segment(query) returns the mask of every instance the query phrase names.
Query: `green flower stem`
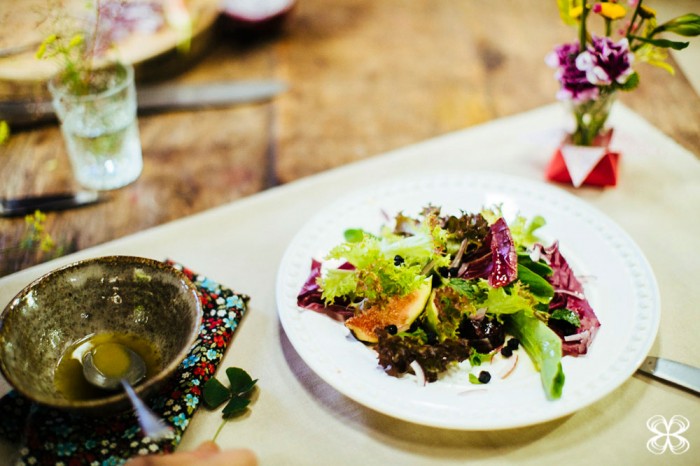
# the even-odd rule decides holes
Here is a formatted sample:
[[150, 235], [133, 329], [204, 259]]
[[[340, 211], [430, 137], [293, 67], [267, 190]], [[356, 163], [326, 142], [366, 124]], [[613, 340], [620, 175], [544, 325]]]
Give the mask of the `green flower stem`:
[[584, 0], [582, 7], [582, 10], [580, 28], [580, 35], [579, 40], [580, 42], [579, 51], [582, 52], [586, 50], [587, 36], [587, 32], [586, 28], [587, 18], [590, 8]]
[[585, 102], [573, 105], [572, 112], [575, 118], [576, 126], [575, 132], [572, 135], [572, 141], [575, 145], [588, 146], [592, 145], [603, 129], [609, 115], [610, 109], [614, 101], [615, 93], [611, 92], [609, 93], [602, 93], [598, 99]]
[[212, 440], [215, 444], [219, 435], [227, 421], [225, 418], [221, 423], [217, 429], [213, 438]]
[[223, 410], [223, 420], [216, 431], [212, 441], [216, 441], [223, 427], [228, 420], [234, 417], [238, 416], [247, 411], [251, 396], [258, 379], [253, 380], [247, 372], [240, 368], [234, 367], [230, 367], [226, 369], [226, 374], [231, 386], [226, 387], [214, 377], [210, 378], [203, 386], [203, 399], [205, 406], [209, 409], [216, 409], [223, 404], [227, 403]]
[[[628, 40], [629, 46], [631, 51], [636, 51], [632, 43], [634, 39], [632, 34], [634, 26], [636, 20], [639, 15], [639, 11], [641, 7], [643, 0], [639, 0], [636, 5], [630, 22], [627, 30], [625, 35]], [[641, 21], [639, 26], [641, 28]]]

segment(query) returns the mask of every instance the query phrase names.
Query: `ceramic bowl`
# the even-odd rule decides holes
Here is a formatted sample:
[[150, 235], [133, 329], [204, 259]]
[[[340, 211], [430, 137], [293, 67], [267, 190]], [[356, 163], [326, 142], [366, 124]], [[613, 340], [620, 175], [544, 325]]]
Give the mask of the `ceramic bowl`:
[[42, 404], [58, 408], [97, 414], [130, 407], [124, 392], [107, 392], [96, 399], [80, 400], [67, 398], [57, 389], [54, 377], [60, 359], [75, 342], [94, 334], [111, 333], [134, 335], [148, 342], [150, 347], [159, 353], [159, 363], [147, 378], [134, 388], [144, 398], [171, 376], [186, 356], [198, 335], [202, 314], [201, 303], [194, 286], [181, 272], [162, 262], [144, 258], [125, 256], [109, 256], [80, 261], [52, 271], [31, 283], [18, 293], [5, 308], [0, 316], [0, 370], [10, 384], [25, 397]]

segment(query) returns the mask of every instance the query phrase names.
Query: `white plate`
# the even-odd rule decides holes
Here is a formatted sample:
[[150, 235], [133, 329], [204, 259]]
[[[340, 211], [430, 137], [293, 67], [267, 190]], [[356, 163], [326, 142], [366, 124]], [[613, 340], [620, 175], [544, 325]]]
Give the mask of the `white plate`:
[[[363, 405], [391, 416], [423, 425], [462, 430], [489, 430], [519, 427], [548, 421], [570, 414], [602, 398], [626, 381], [640, 365], [654, 341], [659, 321], [659, 293], [653, 272], [639, 248], [625, 232], [606, 216], [578, 198], [544, 183], [494, 173], [452, 172], [397, 179], [352, 193], [322, 210], [298, 232], [283, 257], [277, 277], [277, 304], [282, 325], [293, 346], [309, 367], [334, 388]], [[586, 357], [564, 357], [563, 364], [566, 380], [562, 397], [554, 402], [546, 398], [539, 379], [523, 350], [515, 374], [481, 386], [470, 385], [464, 372], [422, 387], [413, 376], [397, 378], [385, 374], [377, 362], [376, 353], [355, 340], [342, 324], [326, 316], [297, 306], [296, 297], [308, 274], [312, 257], [322, 258], [329, 249], [342, 241], [345, 228], [360, 228], [374, 232], [399, 210], [413, 215], [429, 203], [443, 208], [443, 213], [477, 212], [484, 206], [502, 204], [507, 221], [517, 212], [526, 216], [543, 215], [548, 224], [539, 233], [549, 240], [559, 240], [562, 251], [577, 275], [586, 277], [586, 294], [602, 325]]]

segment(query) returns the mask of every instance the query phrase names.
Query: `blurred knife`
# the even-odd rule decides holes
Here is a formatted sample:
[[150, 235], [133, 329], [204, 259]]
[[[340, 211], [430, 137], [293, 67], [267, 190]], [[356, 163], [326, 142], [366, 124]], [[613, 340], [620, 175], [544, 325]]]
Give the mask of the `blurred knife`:
[[638, 370], [639, 372], [684, 388], [700, 395], [700, 368], [684, 364], [679, 362], [657, 357], [648, 356]]
[[152, 112], [184, 109], [205, 108], [261, 101], [269, 99], [286, 89], [286, 85], [280, 81], [272, 80], [252, 80], [248, 81], [214, 82], [210, 83], [193, 85], [166, 84], [155, 86], [138, 88], [137, 92], [139, 112]]
[[52, 211], [63, 210], [91, 205], [107, 199], [106, 195], [93, 191], [81, 191], [76, 193], [56, 194], [23, 197], [12, 199], [0, 199], [0, 217], [11, 217], [22, 216], [34, 213], [37, 209], [43, 212]]
[[[286, 85], [282, 82], [275, 80], [235, 80], [237, 81], [217, 82], [201, 84], [166, 84], [138, 87], [137, 92], [139, 114], [151, 113], [176, 110], [208, 108], [263, 101], [269, 99], [286, 90]], [[0, 120], [5, 120], [11, 125], [25, 125], [55, 120], [55, 115], [50, 101], [39, 101], [24, 100], [20, 101], [0, 101]]]

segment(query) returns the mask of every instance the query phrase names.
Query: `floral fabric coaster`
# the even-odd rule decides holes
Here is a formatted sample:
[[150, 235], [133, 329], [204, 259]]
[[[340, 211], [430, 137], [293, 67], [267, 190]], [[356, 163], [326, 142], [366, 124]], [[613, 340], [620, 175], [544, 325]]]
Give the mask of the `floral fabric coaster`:
[[167, 262], [182, 271], [197, 287], [203, 306], [203, 318], [199, 336], [188, 355], [169, 382], [156, 394], [147, 400], [147, 404], [173, 428], [173, 436], [157, 443], [143, 436], [135, 416], [131, 411], [106, 418], [96, 418], [69, 413], [35, 404], [13, 391], [0, 400], [0, 436], [20, 446], [16, 465], [85, 465], [106, 466], [121, 465], [129, 458], [140, 455], [172, 452], [178, 444], [191, 418], [202, 400], [202, 386], [216, 371], [239, 323], [246, 311], [249, 297], [226, 288], [173, 262]]

